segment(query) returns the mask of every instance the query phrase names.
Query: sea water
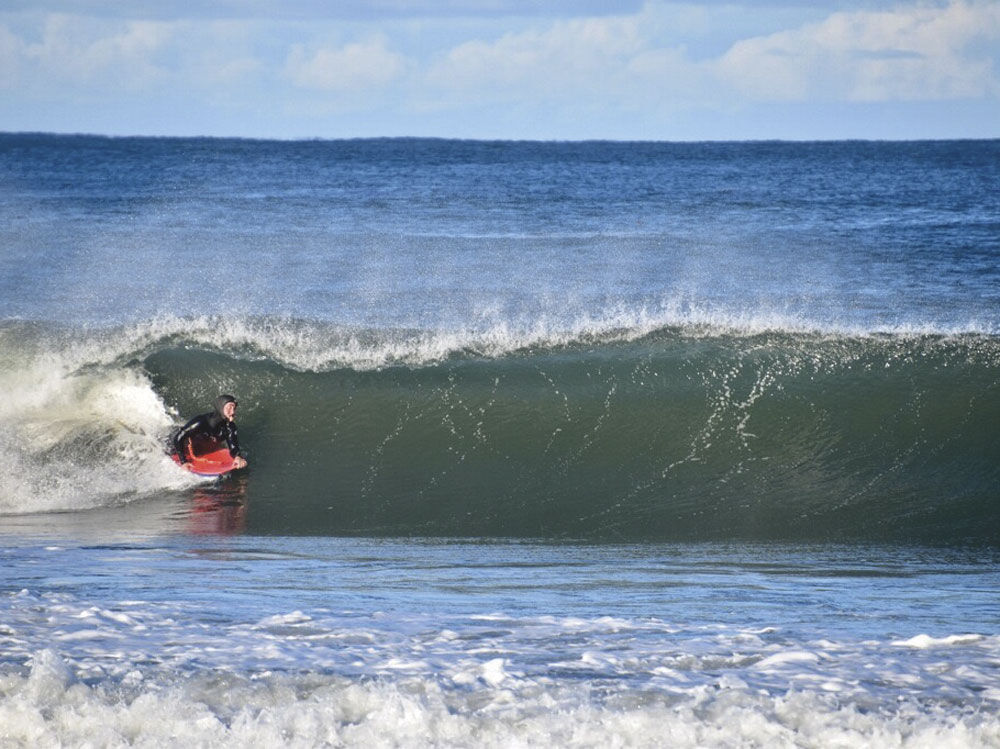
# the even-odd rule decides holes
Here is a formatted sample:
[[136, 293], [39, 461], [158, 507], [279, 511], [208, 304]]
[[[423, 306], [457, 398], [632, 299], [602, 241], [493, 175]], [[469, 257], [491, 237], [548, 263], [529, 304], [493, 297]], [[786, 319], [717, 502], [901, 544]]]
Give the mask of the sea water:
[[[0, 135], [0, 745], [665, 746], [1000, 746], [1000, 143], [525, 143], [394, 140], [291, 142]], [[174, 467], [162, 448], [171, 431], [223, 392], [234, 393], [248, 469], [220, 482], [198, 480]]]

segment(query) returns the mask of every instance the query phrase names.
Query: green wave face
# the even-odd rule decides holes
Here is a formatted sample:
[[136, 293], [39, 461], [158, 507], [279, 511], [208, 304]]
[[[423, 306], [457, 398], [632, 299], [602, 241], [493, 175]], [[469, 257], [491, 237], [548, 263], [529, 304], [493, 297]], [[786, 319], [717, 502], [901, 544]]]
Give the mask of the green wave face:
[[164, 345], [140, 362], [157, 393], [187, 417], [221, 390], [234, 390], [241, 400], [240, 427], [252, 468], [241, 480], [246, 491], [248, 530], [262, 533], [493, 536], [629, 540], [652, 539], [818, 539], [996, 543], [1000, 535], [1000, 442], [995, 437], [1000, 418], [1000, 342], [994, 336], [754, 334], [700, 333], [668, 327], [631, 341], [587, 341], [530, 347], [494, 356], [455, 354], [435, 362], [360, 370], [348, 367], [300, 372], [265, 356], [238, 358], [227, 352]]

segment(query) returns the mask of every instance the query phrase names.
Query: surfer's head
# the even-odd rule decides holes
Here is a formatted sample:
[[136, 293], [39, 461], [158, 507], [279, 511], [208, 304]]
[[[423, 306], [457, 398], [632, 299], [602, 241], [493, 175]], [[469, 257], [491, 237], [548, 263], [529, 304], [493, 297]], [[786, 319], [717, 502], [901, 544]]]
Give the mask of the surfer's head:
[[224, 418], [229, 421], [233, 420], [237, 405], [236, 399], [232, 395], [224, 394], [216, 398], [215, 403], [215, 408], [217, 413]]

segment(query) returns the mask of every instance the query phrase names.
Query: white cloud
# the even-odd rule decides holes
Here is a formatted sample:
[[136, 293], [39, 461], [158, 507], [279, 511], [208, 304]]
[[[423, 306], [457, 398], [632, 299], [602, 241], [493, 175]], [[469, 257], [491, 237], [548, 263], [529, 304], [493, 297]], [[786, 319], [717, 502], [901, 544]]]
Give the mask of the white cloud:
[[384, 86], [400, 76], [406, 68], [406, 62], [403, 56], [389, 49], [385, 37], [379, 36], [365, 41], [352, 43], [336, 48], [322, 47], [311, 52], [302, 44], [293, 45], [286, 61], [285, 72], [289, 80], [297, 87], [336, 91], [357, 91], [372, 87]]
[[156, 54], [164, 48], [173, 36], [173, 25], [158, 22], [136, 21], [117, 23], [109, 30], [105, 24], [95, 24], [75, 17], [63, 15], [50, 15], [45, 23], [41, 41], [24, 45], [22, 53], [23, 59], [34, 63], [45, 73], [57, 79], [67, 79], [81, 83], [100, 83], [133, 89], [147, 86], [162, 79], [167, 71], [155, 61]]
[[[822, 22], [738, 42], [718, 61], [718, 74], [748, 98], [769, 100], [914, 101], [996, 96], [1000, 91], [995, 68], [1000, 29], [1000, 3], [968, 3], [960, 0], [943, 7], [899, 7], [892, 11], [835, 13]], [[993, 49], [991, 56], [984, 48]]]
[[517, 34], [506, 34], [495, 42], [470, 41], [453, 48], [429, 71], [429, 77], [437, 83], [459, 87], [487, 83], [498, 85], [520, 85], [527, 82], [536, 83], [554, 77], [565, 78], [567, 74], [591, 73], [605, 69], [613, 62], [640, 49], [642, 44], [638, 36], [635, 22], [630, 19], [592, 19], [561, 21], [543, 30], [534, 29]]
[[465, 42], [451, 49], [428, 69], [427, 82], [445, 89], [458, 89], [489, 94], [501, 89], [504, 94], [558, 93], [573, 95], [602, 88], [600, 84], [623, 74], [631, 58], [643, 50], [649, 43], [643, 38], [638, 16], [578, 19], [554, 22], [546, 28], [534, 28], [518, 33], [509, 33], [492, 42], [477, 40]]
[[254, 54], [253, 47], [261, 32], [252, 24], [222, 21], [199, 23], [184, 21], [122, 21], [55, 14], [38, 17], [37, 26], [20, 29], [20, 35], [0, 25], [0, 86], [29, 88], [34, 96], [64, 99], [73, 92], [110, 96], [171, 88], [182, 91], [222, 89], [221, 94], [229, 95], [233, 85], [260, 77], [266, 73], [264, 63]]
[[243, 57], [235, 59], [223, 61], [204, 70], [204, 77], [214, 83], [229, 85], [242, 79], [260, 73], [262, 66], [259, 60], [251, 57]]
[[[652, 0], [602, 4], [595, 0], [542, 4], [532, 0], [419, 0], [416, 6], [397, 0], [348, 0], [334, 8], [317, 0], [297, 0], [291, 11], [275, 0], [250, 3], [228, 2], [229, 14], [201, 7], [189, 16], [178, 1], [131, 0], [117, 5], [98, 0], [19, 0], [25, 11], [0, 10], [0, 127], [28, 127], [91, 111], [95, 119], [108, 111], [145, 123], [150, 101], [170, 101], [184, 131], [215, 121], [220, 111], [241, 127], [263, 111], [261, 134], [341, 134], [349, 112], [354, 132], [418, 133], [538, 137], [669, 136], [683, 126], [696, 133], [742, 112], [770, 113], [778, 101], [812, 112], [873, 111], [871, 104], [896, 113], [893, 103], [966, 100], [988, 113], [1000, 106], [1000, 0], [860, 0], [834, 0], [841, 12], [830, 12], [817, 0]], [[77, 8], [77, 15], [46, 12], [52, 5]], [[933, 110], [945, 122], [953, 105], [947, 103]]]
[[0, 88], [12, 88], [18, 84], [20, 76], [21, 59], [24, 53], [24, 45], [22, 41], [5, 27], [0, 25]]
[[919, 101], [998, 96], [997, 43], [1000, 39], [1000, 3], [956, 0], [945, 6], [909, 5], [883, 11], [836, 12], [815, 23], [738, 41], [718, 55], [695, 59], [687, 46], [657, 41], [684, 10], [665, 12], [663, 3], [650, 3], [636, 15], [556, 21], [491, 40], [472, 40], [454, 46], [428, 68], [426, 81], [447, 96], [459, 91], [474, 100], [491, 99], [529, 101], [591, 97], [613, 106], [667, 110], [693, 106], [723, 109], [745, 101]]

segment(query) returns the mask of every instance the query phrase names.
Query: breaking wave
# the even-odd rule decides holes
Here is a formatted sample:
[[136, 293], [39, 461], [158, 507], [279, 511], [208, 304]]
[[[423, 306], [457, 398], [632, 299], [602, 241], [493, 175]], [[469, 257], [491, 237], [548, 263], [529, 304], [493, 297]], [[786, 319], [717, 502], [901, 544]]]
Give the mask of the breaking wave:
[[999, 537], [1000, 424], [1000, 341], [994, 332], [914, 329], [886, 331], [820, 330], [780, 319], [724, 319], [689, 313], [682, 316], [611, 314], [570, 325], [490, 326], [447, 332], [370, 330], [288, 319], [161, 319], [117, 329], [84, 330], [16, 322], [0, 328], [0, 384], [6, 396], [0, 407], [0, 512], [5, 514], [88, 509], [183, 490], [194, 482], [166, 459], [161, 446], [174, 424], [206, 408], [218, 392], [233, 391], [241, 399], [240, 434], [252, 464], [246, 478], [247, 530], [260, 533], [491, 536], [614, 539], [870, 539], [933, 542], [994, 541]]

